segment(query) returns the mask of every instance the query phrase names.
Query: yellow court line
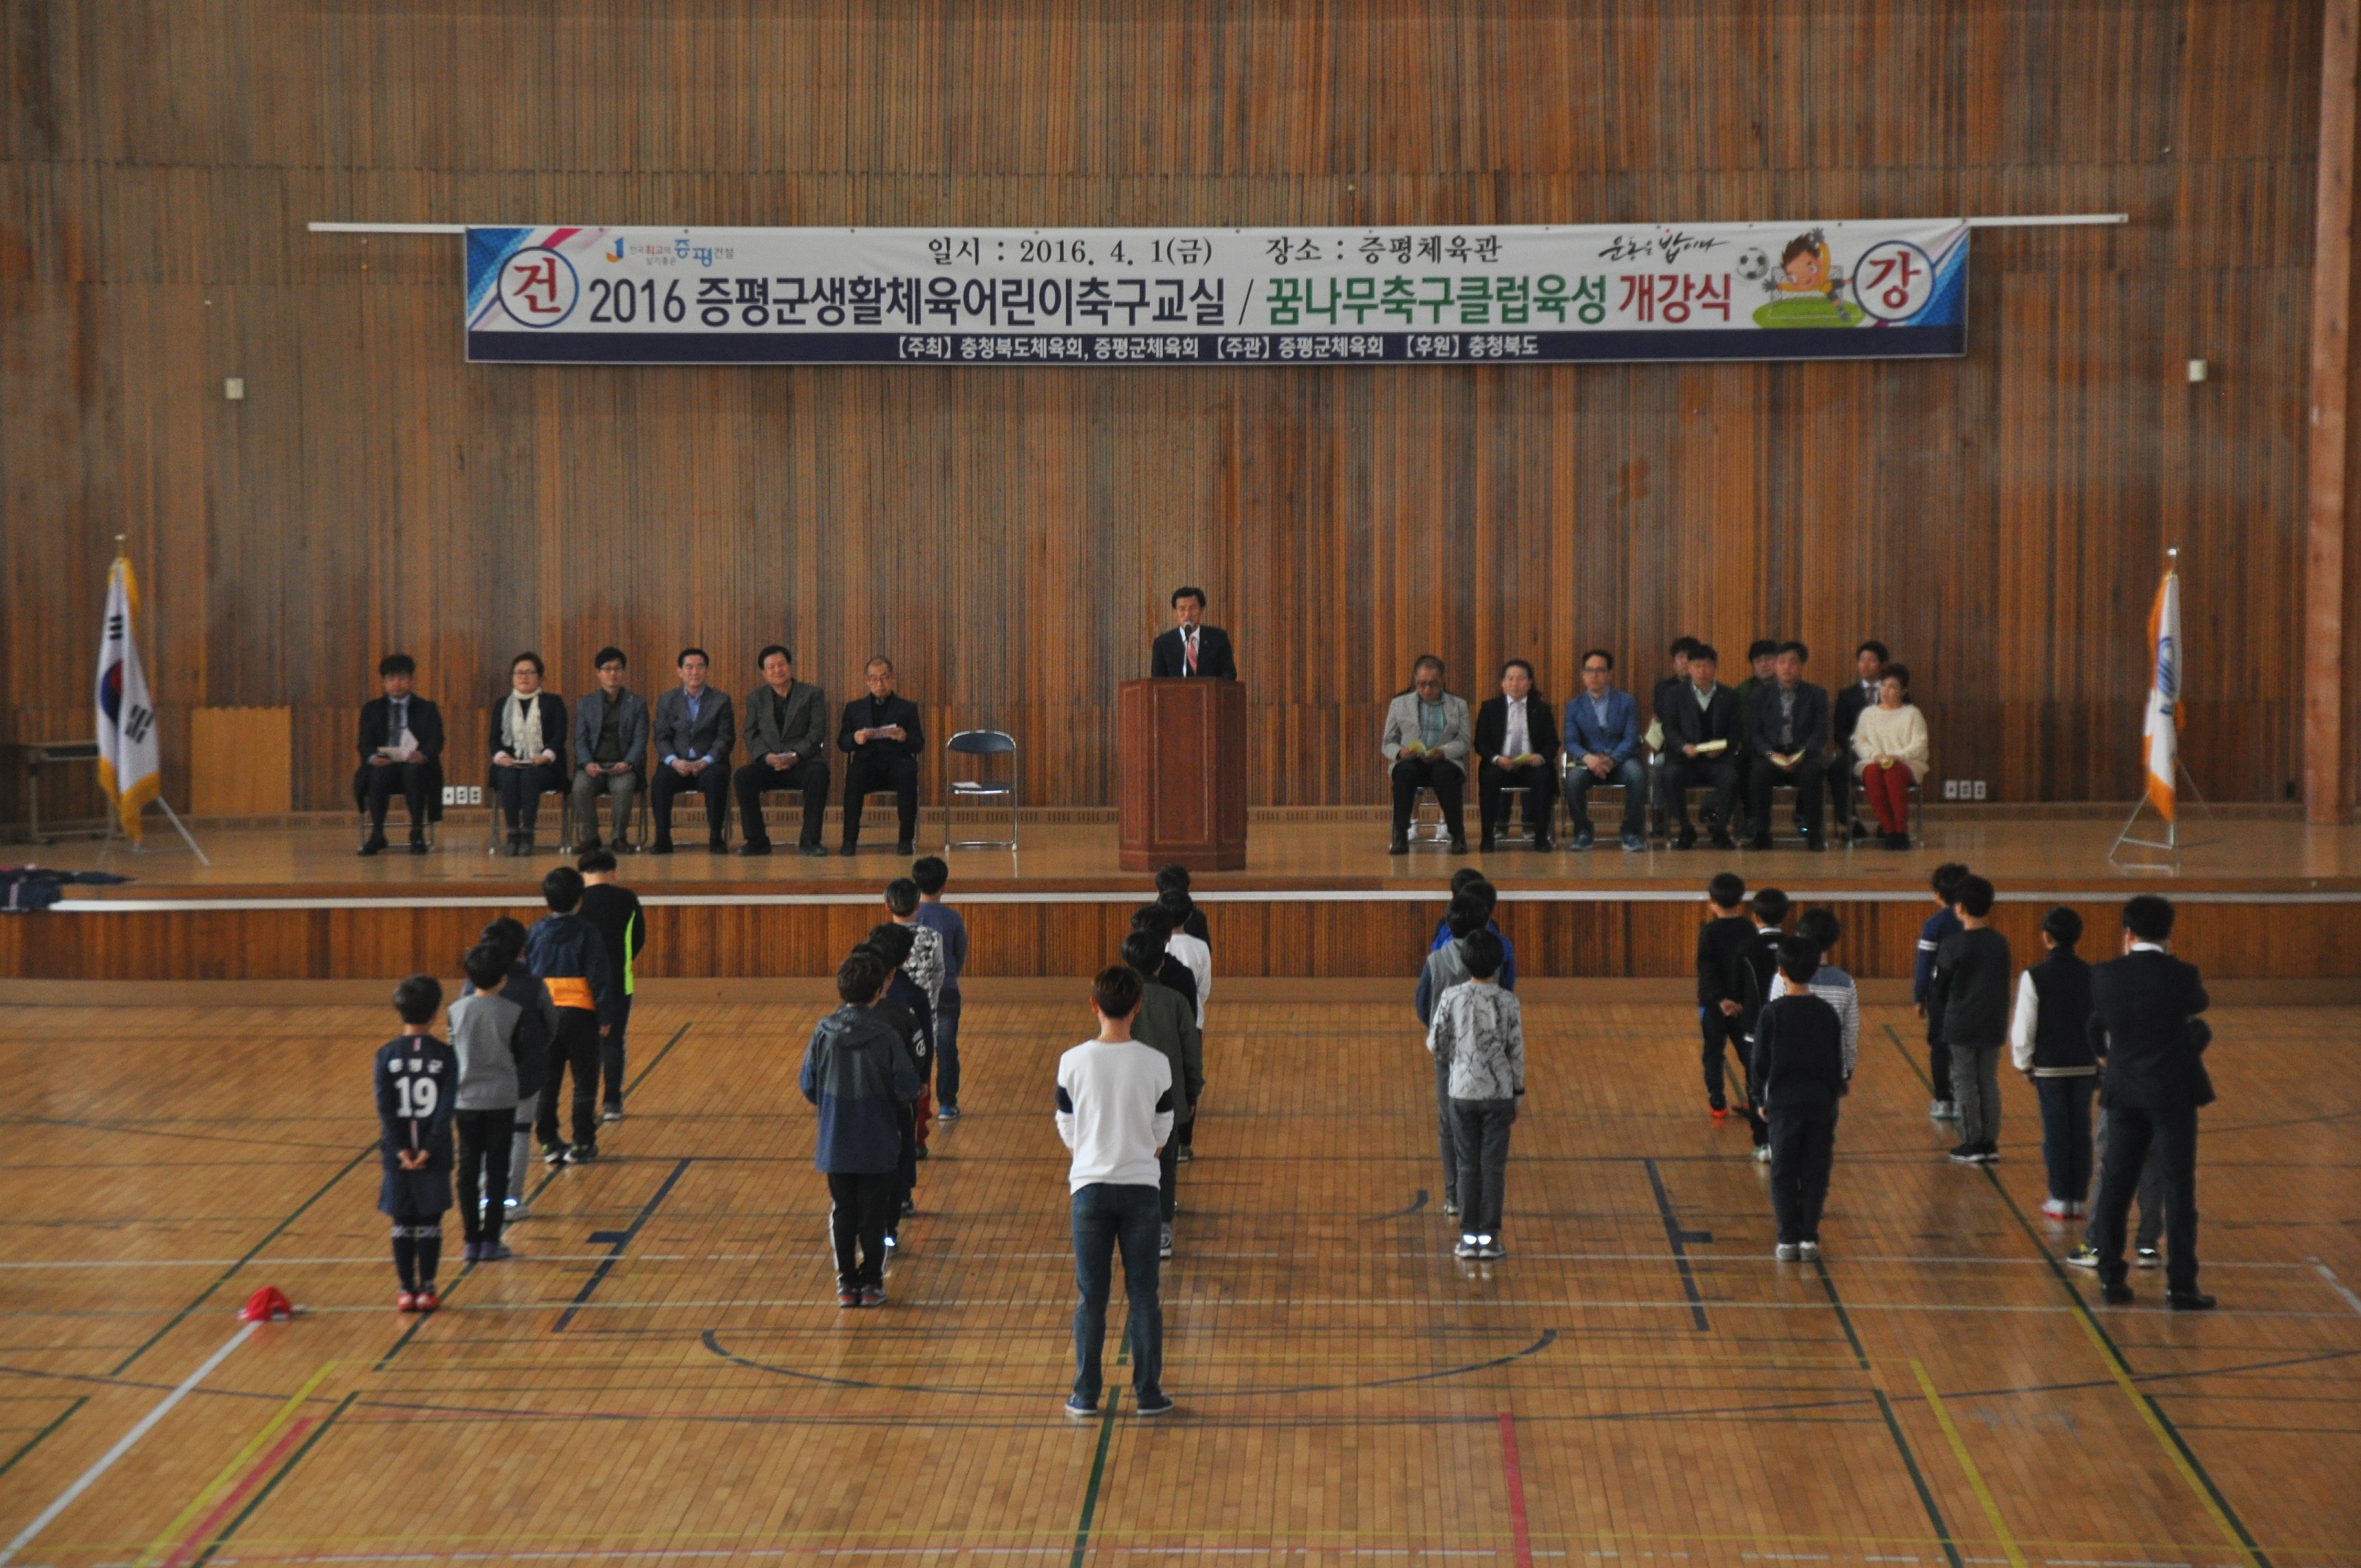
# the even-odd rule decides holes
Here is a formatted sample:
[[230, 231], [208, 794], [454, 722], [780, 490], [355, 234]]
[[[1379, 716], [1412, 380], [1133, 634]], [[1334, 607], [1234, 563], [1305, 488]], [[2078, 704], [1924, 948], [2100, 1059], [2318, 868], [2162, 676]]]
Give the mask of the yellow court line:
[[1913, 1357], [1910, 1364], [1923, 1397], [1932, 1411], [2013, 1568], [2026, 1568], [2025, 1556], [2004, 1520], [1993, 1496], [1922, 1362]]
[[2077, 1312], [2077, 1319], [2105, 1363], [2114, 1382], [2136, 1409], [2143, 1420], [2228, 1544], [2250, 1568], [2264, 1568], [2257, 1554], [2224, 1514], [2209, 1487], [2196, 1472], [2144, 1394], [2136, 1386], [2119, 1353], [2093, 1321], [2086, 1306]]
[[246, 1467], [298, 1412], [340, 1362], [328, 1361], [280, 1407], [273, 1416], [142, 1552], [134, 1568], [148, 1568], [169, 1553], [182, 1533], [234, 1484]]

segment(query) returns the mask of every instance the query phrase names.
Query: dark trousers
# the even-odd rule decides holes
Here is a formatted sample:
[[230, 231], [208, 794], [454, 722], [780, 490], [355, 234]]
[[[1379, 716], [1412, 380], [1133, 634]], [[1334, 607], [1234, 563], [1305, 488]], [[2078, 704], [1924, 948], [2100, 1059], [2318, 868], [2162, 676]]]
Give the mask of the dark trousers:
[[535, 764], [522, 767], [494, 767], [495, 787], [509, 831], [530, 835], [534, 829], [542, 795], [559, 788], [559, 776], [555, 765]]
[[1129, 1310], [1128, 1336], [1135, 1394], [1160, 1392], [1161, 1324], [1159, 1277], [1159, 1198], [1155, 1187], [1093, 1183], [1071, 1194], [1071, 1223], [1079, 1297], [1071, 1325], [1077, 1368], [1073, 1395], [1095, 1405], [1103, 1387], [1102, 1365], [1106, 1314], [1111, 1295], [1113, 1255], [1121, 1248]]
[[1451, 1102], [1456, 1147], [1461, 1232], [1484, 1236], [1497, 1235], [1500, 1230], [1503, 1207], [1505, 1171], [1516, 1107], [1514, 1099], [1477, 1101], [1454, 1099]]
[[703, 796], [710, 842], [725, 840], [729, 805], [730, 774], [726, 768], [713, 763], [693, 776], [684, 776], [669, 766], [659, 764], [653, 772], [650, 793], [655, 843], [670, 843], [673, 802], [679, 794], [693, 791]]
[[1699, 1007], [1699, 1018], [1702, 1039], [1701, 1064], [1704, 1082], [1711, 1107], [1720, 1109], [1727, 1105], [1725, 1080], [1728, 1050], [1733, 1047], [1740, 1052], [1742, 1102], [1745, 1098], [1742, 1086], [1745, 1041], [1740, 1019], [1722, 1013], [1718, 1005]]
[[900, 1173], [891, 1170], [874, 1173], [828, 1173], [827, 1181], [831, 1200], [829, 1225], [840, 1289], [882, 1286], [885, 1250], [884, 1242], [893, 1217], [897, 1213], [900, 1195]]
[[1177, 1173], [1180, 1141], [1178, 1135], [1180, 1124], [1176, 1124], [1175, 1135], [1168, 1140], [1159, 1153], [1159, 1219], [1168, 1227], [1173, 1223], [1177, 1211]]
[[[2135, 1193], [2140, 1217], [2134, 1230], [2133, 1245], [2141, 1249], [2155, 1249], [2163, 1233], [2167, 1201], [2158, 1143], [2152, 1140], [2147, 1157], [2142, 1165]], [[2093, 1171], [2104, 1167], [2108, 1144], [2107, 1124], [2103, 1115], [2094, 1120]], [[2086, 1226], [2085, 1240], [2095, 1249], [2097, 1245], [2096, 1223], [2094, 1216]]]
[[1753, 758], [1752, 769], [1750, 833], [1758, 838], [1769, 834], [1773, 791], [1782, 785], [1792, 785], [1797, 790], [1796, 809], [1808, 832], [1821, 831], [1826, 767], [1825, 760], [1808, 749], [1794, 769], [1781, 769], [1767, 757]]
[[1669, 752], [1663, 762], [1659, 776], [1663, 806], [1680, 832], [1693, 833], [1686, 801], [1686, 791], [1691, 787], [1706, 787], [1709, 792], [1703, 808], [1708, 827], [1730, 827], [1734, 802], [1741, 778], [1737, 763], [1726, 758], [1690, 758]]
[[2152, 1144], [2157, 1149], [2164, 1184], [2168, 1288], [2175, 1292], [2195, 1291], [2198, 1275], [2195, 1178], [2198, 1120], [2194, 1105], [2160, 1113], [2135, 1105], [2105, 1108], [2107, 1139], [2092, 1225], [2102, 1282], [2121, 1285], [2128, 1269], [2124, 1254], [2126, 1216]]
[[2049, 1199], [2061, 1203], [2087, 1202], [2093, 1165], [2092, 1101], [2097, 1080], [2093, 1075], [2070, 1077], [2038, 1077], [2034, 1080], [2042, 1123], [2042, 1148]]
[[382, 833], [391, 799], [398, 795], [404, 800], [412, 839], [422, 839], [427, 819], [429, 786], [435, 773], [433, 765], [423, 762], [370, 764], [367, 769], [367, 809], [372, 833]]
[[1564, 780], [1564, 793], [1574, 829], [1577, 834], [1593, 829], [1587, 801], [1591, 788], [1619, 784], [1624, 792], [1621, 834], [1632, 837], [1644, 837], [1646, 823], [1646, 775], [1644, 763], [1635, 755], [1618, 764], [1602, 779], [1582, 765], [1578, 753]]
[[944, 1110], [955, 1109], [959, 1105], [960, 1059], [957, 1047], [961, 1003], [960, 994], [955, 989], [941, 993], [935, 1014], [936, 1099]]
[[1437, 1124], [1443, 1175], [1442, 1190], [1444, 1202], [1456, 1206], [1459, 1201], [1459, 1161], [1456, 1125], [1449, 1087], [1450, 1068], [1447, 1059], [1437, 1058], [1434, 1062]]
[[821, 827], [829, 790], [829, 773], [824, 760], [800, 761], [785, 770], [774, 769], [758, 760], [738, 768], [733, 780], [744, 843], [766, 847], [771, 841], [763, 818], [760, 795], [767, 790], [798, 790], [802, 792], [803, 817], [800, 843], [816, 846], [821, 842]]
[[1505, 771], [1488, 760], [1478, 763], [1479, 822], [1483, 837], [1488, 839], [1508, 827], [1508, 808], [1504, 790], [1521, 787], [1525, 790], [1522, 803], [1523, 821], [1538, 841], [1550, 840], [1555, 804], [1555, 781], [1546, 762]]
[[597, 1101], [600, 1043], [596, 1012], [585, 1009], [562, 1006], [556, 1010], [559, 1025], [545, 1080], [540, 1092], [535, 1133], [544, 1146], [559, 1142], [557, 1115], [562, 1079], [570, 1072], [573, 1083], [571, 1108], [572, 1142], [595, 1146], [597, 1135]]
[[626, 1074], [626, 1041], [633, 997], [627, 993], [620, 999], [620, 1014], [609, 1033], [600, 1037], [599, 1049], [600, 1074], [602, 1080], [601, 1102], [606, 1107], [620, 1109], [623, 1102], [623, 1090]]
[[1464, 793], [1466, 775], [1460, 765], [1443, 757], [1402, 757], [1393, 764], [1390, 773], [1392, 795], [1392, 834], [1399, 839], [1407, 833], [1413, 811], [1417, 789], [1422, 786], [1431, 789], [1436, 797], [1448, 835], [1454, 841], [1464, 839]]
[[1953, 1101], [1953, 1088], [1951, 1079], [1951, 1053], [1949, 1044], [1930, 1034], [1927, 1043], [1929, 1075], [1934, 1098], [1946, 1102]]
[[468, 1244], [499, 1242], [505, 1212], [515, 1116], [511, 1106], [493, 1110], [458, 1111], [454, 1113], [456, 1156], [456, 1186], [465, 1240]]
[[1823, 1109], [1773, 1111], [1767, 1117], [1770, 1149], [1770, 1185], [1779, 1243], [1789, 1245], [1819, 1239], [1819, 1225], [1831, 1175], [1838, 1109], [1832, 1104]]
[[899, 842], [907, 843], [915, 839], [919, 812], [917, 760], [906, 754], [898, 753], [863, 759], [856, 756], [848, 765], [846, 788], [842, 806], [842, 844], [848, 848], [858, 845], [863, 802], [870, 792], [893, 791], [896, 797]]

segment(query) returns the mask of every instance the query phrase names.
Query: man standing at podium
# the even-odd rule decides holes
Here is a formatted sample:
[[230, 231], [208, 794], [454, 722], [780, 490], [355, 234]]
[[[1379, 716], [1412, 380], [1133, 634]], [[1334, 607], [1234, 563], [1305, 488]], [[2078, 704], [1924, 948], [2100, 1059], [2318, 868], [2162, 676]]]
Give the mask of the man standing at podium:
[[1237, 674], [1228, 637], [1222, 629], [1201, 624], [1207, 602], [1204, 589], [1192, 586], [1180, 587], [1170, 596], [1176, 627], [1154, 640], [1151, 675], [1156, 678], [1205, 678], [1235, 679]]

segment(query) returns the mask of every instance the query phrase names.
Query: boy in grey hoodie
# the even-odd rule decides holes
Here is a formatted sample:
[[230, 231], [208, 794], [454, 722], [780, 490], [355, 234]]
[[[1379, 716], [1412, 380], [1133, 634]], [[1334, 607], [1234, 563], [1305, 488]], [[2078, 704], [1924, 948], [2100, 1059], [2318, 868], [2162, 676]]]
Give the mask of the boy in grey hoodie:
[[500, 992], [509, 969], [505, 951], [490, 942], [478, 942], [462, 959], [471, 989], [449, 1007], [450, 1043], [459, 1064], [454, 1102], [457, 1151], [456, 1186], [467, 1262], [494, 1261], [513, 1255], [501, 1238], [516, 1112], [521, 1100], [517, 1036], [527, 1009]]

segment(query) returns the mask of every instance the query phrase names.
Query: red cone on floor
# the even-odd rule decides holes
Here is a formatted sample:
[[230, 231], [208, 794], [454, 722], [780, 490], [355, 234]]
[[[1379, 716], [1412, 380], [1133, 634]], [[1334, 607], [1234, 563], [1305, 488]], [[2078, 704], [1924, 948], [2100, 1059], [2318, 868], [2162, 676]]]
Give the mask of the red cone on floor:
[[256, 1291], [239, 1313], [242, 1321], [262, 1322], [289, 1320], [294, 1315], [295, 1309], [285, 1294], [276, 1287], [265, 1286]]

